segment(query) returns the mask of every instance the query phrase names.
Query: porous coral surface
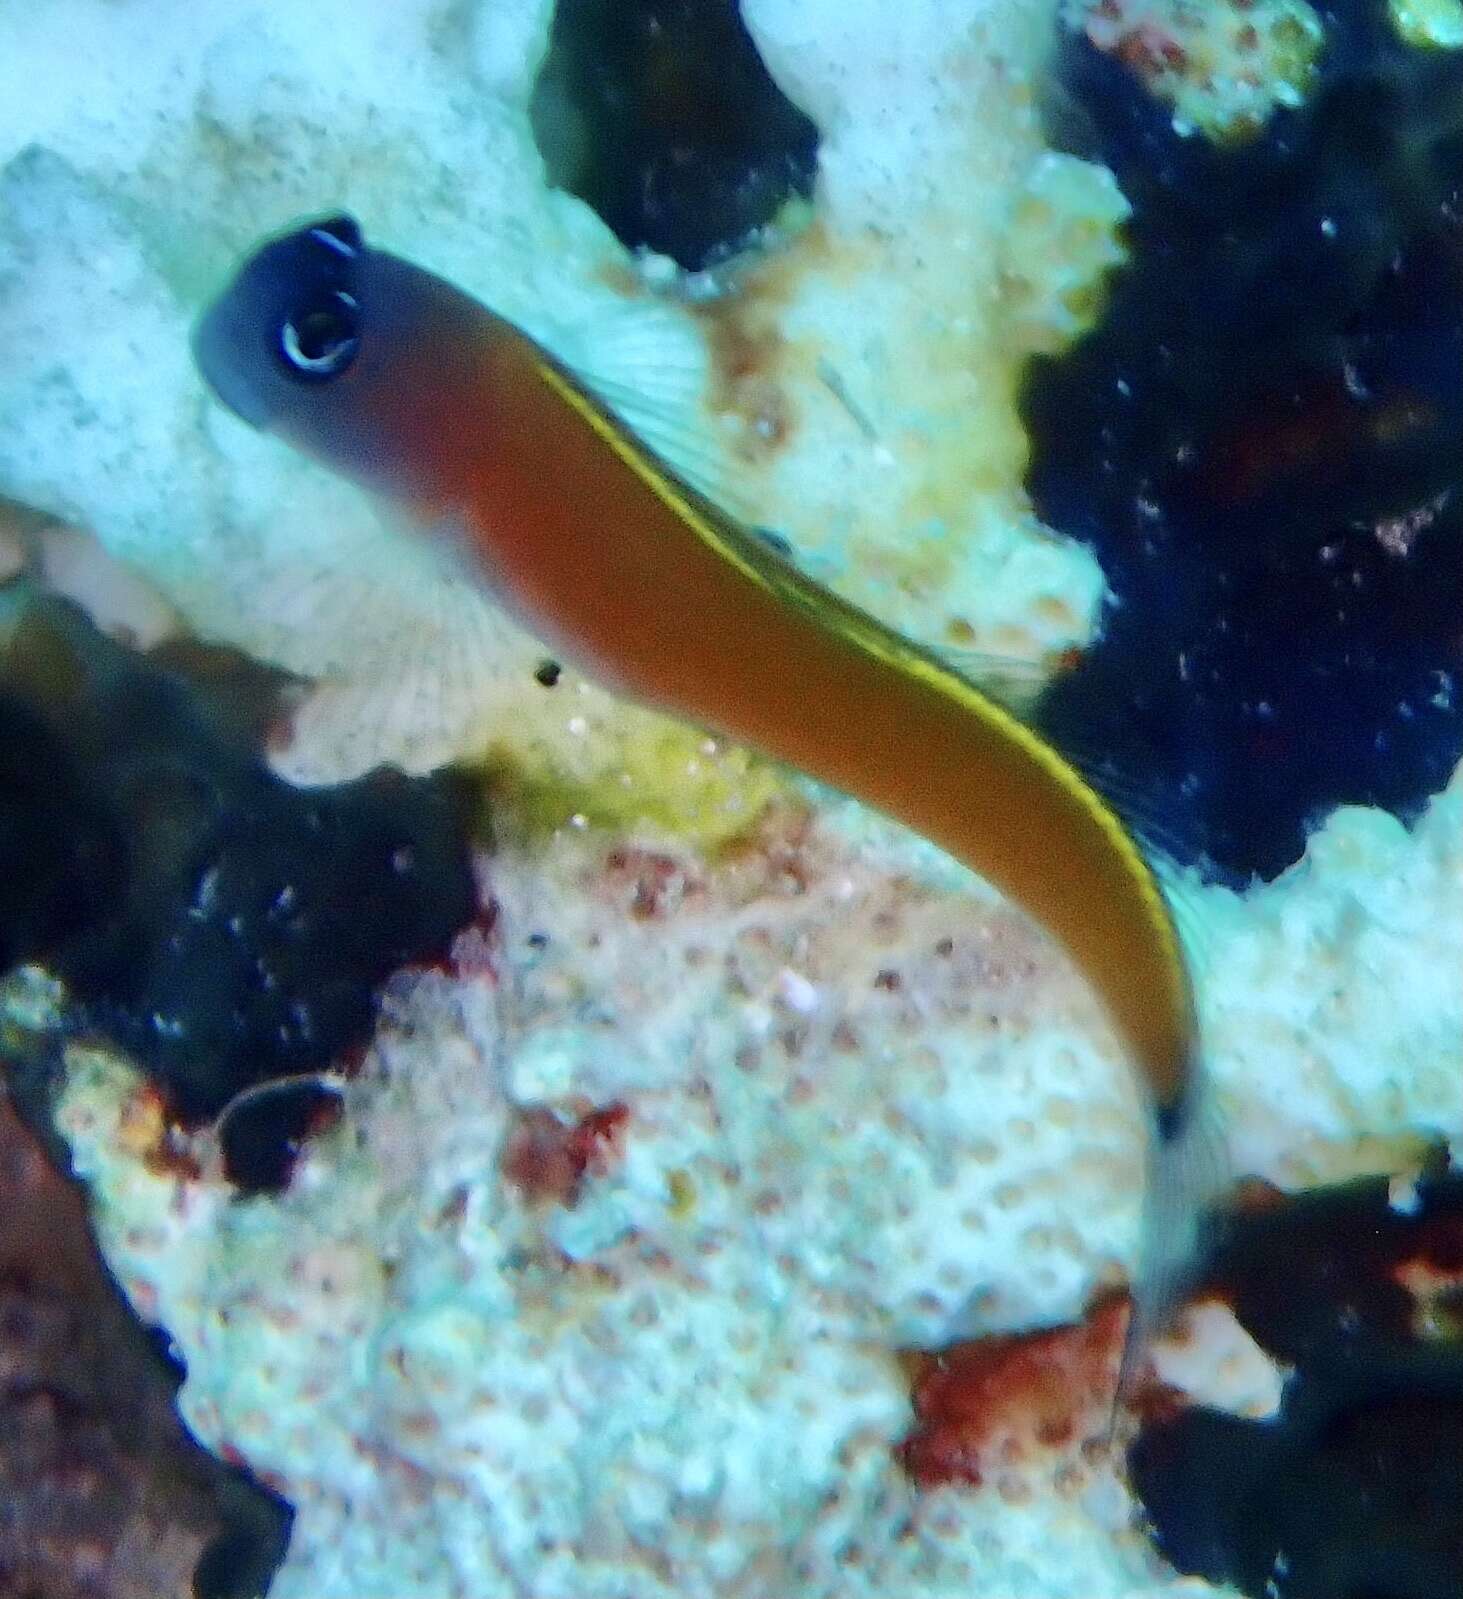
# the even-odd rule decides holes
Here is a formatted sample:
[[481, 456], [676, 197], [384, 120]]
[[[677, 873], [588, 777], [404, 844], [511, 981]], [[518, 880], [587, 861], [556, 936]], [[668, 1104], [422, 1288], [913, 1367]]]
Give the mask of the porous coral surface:
[[[198, 1353], [182, 1404], [192, 1426], [283, 1479], [302, 1516], [276, 1594], [397, 1592], [595, 1594], [875, 1591], [930, 1539], [915, 1493], [893, 1453], [910, 1420], [898, 1348], [946, 1340], [951, 1330], [1071, 1314], [1130, 1238], [1141, 1135], [1130, 1086], [1089, 1038], [1102, 1032], [1090, 1002], [1017, 916], [909, 875], [875, 870], [802, 816], [792, 816], [717, 870], [683, 854], [567, 839], [546, 859], [496, 859], [497, 920], [460, 940], [451, 971], [403, 978], [335, 1130], [308, 1144], [282, 1197], [231, 1204], [207, 1137], [193, 1147], [205, 1176], [148, 1175], [118, 1143], [138, 1086], [114, 1061], [76, 1051], [59, 1122], [98, 1191], [113, 1196], [100, 1223], [126, 1286]], [[551, 1115], [567, 1128], [608, 1107], [622, 1107], [571, 1184], [524, 1157], [524, 1123]], [[973, 1502], [1005, 1580], [1043, 1591], [1032, 1526], [998, 1500]], [[1072, 1500], [1036, 1508], [1057, 1555], [1085, 1569], [1110, 1536]], [[1105, 1424], [1103, 1397], [1087, 1397], [1089, 1430]], [[1088, 1202], [1078, 1210], [1061, 1197], [1074, 1179]], [[1141, 1570], [1142, 1542], [1132, 1533], [1125, 1562]]]
[[[984, 1470], [933, 1480], [907, 1470], [912, 1388], [899, 1351], [934, 1350], [967, 1335], [1073, 1319], [1132, 1256], [1144, 1129], [1138, 1104], [1092, 1000], [1026, 923], [890, 829], [863, 822], [852, 848], [842, 826], [789, 812], [719, 865], [672, 846], [611, 846], [569, 831], [546, 853], [498, 852], [494, 922], [460, 938], [449, 971], [404, 977], [335, 1129], [306, 1144], [283, 1196], [234, 1205], [207, 1136], [196, 1146], [203, 1178], [151, 1175], [118, 1142], [138, 1083], [119, 1062], [76, 1053], [61, 1122], [104, 1205], [102, 1229], [125, 1286], [196, 1355], [182, 1403], [199, 1434], [280, 1475], [301, 1514], [280, 1593], [388, 1593], [408, 1573], [424, 1592], [586, 1594], [955, 1592], [1002, 1595], [1165, 1593], [1106, 1439], [1115, 1349], [1069, 1366], [1057, 1433], [1015, 1391]], [[1390, 915], [1360, 909], [1406, 842], [1337, 824], [1257, 911], [1211, 922], [1217, 1021], [1253, 1043], [1224, 1057], [1222, 1097], [1239, 1161], [1279, 1180], [1404, 1162], [1454, 1125], [1456, 994], [1421, 994], [1410, 1009], [1358, 992], [1374, 1021], [1360, 1031], [1336, 984], [1386, 982], [1418, 960], [1453, 971], [1463, 938], [1427, 850], [1456, 851], [1460, 791], [1439, 806]], [[1334, 978], [1309, 991], [1284, 962], [1303, 948]]]

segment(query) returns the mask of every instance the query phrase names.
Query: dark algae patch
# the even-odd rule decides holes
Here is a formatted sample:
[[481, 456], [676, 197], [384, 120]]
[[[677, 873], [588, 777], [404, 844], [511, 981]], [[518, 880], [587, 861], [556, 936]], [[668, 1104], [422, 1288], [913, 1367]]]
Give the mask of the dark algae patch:
[[1161, 1415], [1144, 1426], [1130, 1452], [1130, 1471], [1161, 1550], [1181, 1571], [1232, 1584], [1256, 1599], [1452, 1599], [1463, 1590], [1463, 1178], [1443, 1175], [1420, 1184], [1405, 1213], [1390, 1207], [1387, 1180], [1368, 1180], [1278, 1201], [1228, 1219], [1204, 1292], [1227, 1300], [1252, 1338], [1294, 1371], [1275, 1421], [1253, 1422], [1200, 1406]]
[[1463, 747], [1457, 679], [1463, 660], [1463, 52], [1409, 46], [1396, 35], [1383, 0], [1342, 0], [1320, 10], [1326, 38], [1304, 105], [1277, 113], [1251, 138], [1219, 145], [1179, 134], [1129, 66], [1073, 33], [1060, 43], [1066, 144], [1112, 167], [1132, 205], [1129, 264], [1113, 278], [1103, 322], [1068, 352], [1032, 362], [1022, 403], [1032, 446], [1028, 483], [1040, 516], [1098, 553], [1112, 591], [1103, 637], [1047, 695], [1039, 716], [1047, 734], [1140, 784], [1201, 843], [1219, 877], [1273, 876], [1300, 855], [1307, 828], [1339, 803], [1379, 805], [1408, 820], [1446, 783]]
[[474, 911], [467, 789], [453, 777], [411, 778], [386, 768], [340, 786], [299, 789], [272, 775], [259, 751], [277, 696], [240, 657], [193, 648], [140, 656], [105, 638], [65, 602], [34, 598], [13, 615], [0, 656], [0, 746], [17, 772], [0, 805], [0, 862], [10, 862], [0, 914], [7, 961], [38, 960], [66, 982], [77, 1025], [109, 1036], [149, 1071], [175, 1114], [185, 1121], [212, 1116], [241, 1090], [273, 1078], [322, 1070], [365, 1042], [374, 1023], [377, 985], [401, 965], [436, 958]]
[[815, 125], [774, 85], [741, 19], [736, 0], [557, 0], [548, 51], [530, 103], [533, 130], [551, 182], [586, 201], [629, 249], [649, 248], [694, 271], [723, 259], [774, 218], [787, 200], [811, 195], [818, 143]]

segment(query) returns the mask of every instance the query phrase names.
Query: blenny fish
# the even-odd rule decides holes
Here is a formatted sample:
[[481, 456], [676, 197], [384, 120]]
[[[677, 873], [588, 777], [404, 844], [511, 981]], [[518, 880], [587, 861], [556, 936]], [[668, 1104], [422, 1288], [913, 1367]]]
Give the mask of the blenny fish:
[[336, 215], [265, 242], [196, 325], [194, 355], [217, 396], [240, 417], [400, 506], [423, 535], [447, 537], [477, 581], [560, 655], [619, 694], [716, 730], [898, 819], [968, 865], [1031, 915], [1063, 945], [1100, 996], [1144, 1084], [1153, 1109], [1148, 1214], [1134, 1325], [1148, 1331], [1180, 1284], [1195, 1243], [1198, 1208], [1212, 1186], [1200, 1099], [1199, 1030], [1189, 968], [1163, 884], [1122, 818], [1073, 763], [953, 665], [817, 583], [765, 537], [713, 501], [620, 417], [600, 389], [515, 325], [437, 276], [365, 242], [354, 220]]

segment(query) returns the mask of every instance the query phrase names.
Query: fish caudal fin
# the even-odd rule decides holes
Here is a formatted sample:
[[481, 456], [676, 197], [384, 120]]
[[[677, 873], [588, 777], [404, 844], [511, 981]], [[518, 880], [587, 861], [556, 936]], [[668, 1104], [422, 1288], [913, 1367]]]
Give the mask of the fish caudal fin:
[[1220, 1118], [1200, 1081], [1189, 1104], [1170, 1123], [1161, 1123], [1150, 1144], [1138, 1271], [1132, 1289], [1132, 1306], [1119, 1373], [1117, 1402], [1130, 1394], [1148, 1345], [1163, 1330], [1178, 1303], [1197, 1281], [1204, 1267], [1207, 1213], [1229, 1179], [1229, 1168]]

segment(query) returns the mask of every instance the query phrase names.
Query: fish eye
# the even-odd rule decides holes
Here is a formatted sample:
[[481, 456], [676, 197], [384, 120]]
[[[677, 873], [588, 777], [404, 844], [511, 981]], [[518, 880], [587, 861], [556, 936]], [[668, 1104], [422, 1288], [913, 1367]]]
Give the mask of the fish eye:
[[313, 379], [331, 378], [343, 372], [352, 362], [359, 348], [360, 308], [355, 297], [342, 290], [332, 290], [286, 318], [280, 329], [280, 349], [287, 367], [296, 374]]

